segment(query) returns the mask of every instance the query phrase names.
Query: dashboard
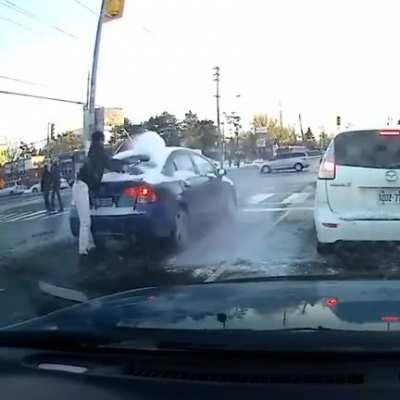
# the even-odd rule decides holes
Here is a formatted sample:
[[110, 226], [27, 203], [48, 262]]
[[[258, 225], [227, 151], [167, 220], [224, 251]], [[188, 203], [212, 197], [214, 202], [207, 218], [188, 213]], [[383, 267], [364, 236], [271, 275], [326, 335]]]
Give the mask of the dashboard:
[[400, 395], [400, 356], [333, 354], [307, 354], [239, 353], [176, 351], [129, 351], [125, 349], [109, 351], [68, 352], [2, 347], [0, 351], [0, 377], [1, 399], [55, 399], [59, 400], [84, 399], [102, 400], [127, 399], [232, 399], [289, 398], [326, 399], [347, 398], [351, 399], [396, 398]]

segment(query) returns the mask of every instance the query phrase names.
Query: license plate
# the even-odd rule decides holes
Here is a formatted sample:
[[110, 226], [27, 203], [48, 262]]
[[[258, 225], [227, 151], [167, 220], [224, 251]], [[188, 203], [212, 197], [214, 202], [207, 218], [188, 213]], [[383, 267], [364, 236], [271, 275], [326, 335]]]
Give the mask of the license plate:
[[96, 207], [110, 207], [113, 205], [113, 201], [112, 197], [107, 197], [109, 198], [97, 198], [95, 199], [95, 203]]
[[383, 205], [390, 204], [400, 204], [400, 189], [396, 190], [386, 190], [383, 189], [378, 192], [378, 203]]

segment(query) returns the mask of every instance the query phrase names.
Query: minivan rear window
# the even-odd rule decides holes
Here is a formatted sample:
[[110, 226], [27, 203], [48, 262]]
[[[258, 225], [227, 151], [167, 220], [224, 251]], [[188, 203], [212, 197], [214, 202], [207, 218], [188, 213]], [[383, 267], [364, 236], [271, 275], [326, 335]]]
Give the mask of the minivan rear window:
[[292, 153], [279, 153], [281, 154], [277, 154], [276, 159], [285, 159], [293, 157]]
[[336, 164], [346, 166], [350, 166], [370, 168], [380, 168], [389, 169], [400, 168], [400, 135], [388, 136], [381, 135], [378, 130], [372, 130], [368, 131], [357, 131], [341, 133], [335, 139], [334, 145], [335, 147], [335, 156]]
[[299, 152], [295, 152], [291, 154], [291, 157], [295, 158], [300, 157], [305, 157], [306, 155], [305, 153]]

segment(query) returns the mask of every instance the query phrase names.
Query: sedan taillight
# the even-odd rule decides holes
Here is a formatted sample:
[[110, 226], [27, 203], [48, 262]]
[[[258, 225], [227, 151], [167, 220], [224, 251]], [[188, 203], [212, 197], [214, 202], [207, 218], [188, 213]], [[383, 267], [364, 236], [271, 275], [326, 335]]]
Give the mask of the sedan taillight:
[[322, 160], [319, 171], [318, 179], [322, 179], [331, 180], [335, 179], [336, 169], [335, 157], [334, 148], [334, 141], [332, 140], [325, 153]]
[[149, 185], [139, 185], [141, 186], [129, 187], [125, 188], [124, 192], [124, 196], [134, 200], [138, 203], [148, 203], [155, 202], [157, 199], [156, 193], [153, 187]]

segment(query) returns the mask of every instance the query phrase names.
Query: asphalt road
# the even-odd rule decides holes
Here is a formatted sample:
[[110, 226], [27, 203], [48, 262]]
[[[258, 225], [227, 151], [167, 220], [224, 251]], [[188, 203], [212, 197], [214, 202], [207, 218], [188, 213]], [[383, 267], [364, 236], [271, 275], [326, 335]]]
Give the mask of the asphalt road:
[[69, 189], [63, 193], [65, 212], [48, 215], [43, 210], [42, 196], [13, 198], [6, 202], [0, 202], [0, 299], [0, 320], [2, 325], [45, 313], [60, 307], [71, 304], [66, 298], [77, 296], [91, 298], [137, 287], [174, 284], [184, 284], [248, 276], [302, 274], [321, 274], [369, 270], [385, 262], [387, 271], [397, 267], [398, 252], [392, 253], [375, 251], [368, 253], [344, 252], [326, 257], [318, 255], [315, 248], [315, 234], [312, 215], [316, 180], [316, 168], [299, 173], [291, 172], [260, 175], [254, 166], [229, 171], [229, 176], [236, 183], [239, 199], [238, 215], [234, 224], [220, 224], [197, 233], [188, 249], [180, 254], [174, 254], [165, 249], [158, 251], [128, 247], [123, 243], [109, 243], [107, 251], [99, 254], [99, 258], [93, 267], [83, 270], [78, 267], [77, 242], [69, 233], [68, 212], [71, 194]]

